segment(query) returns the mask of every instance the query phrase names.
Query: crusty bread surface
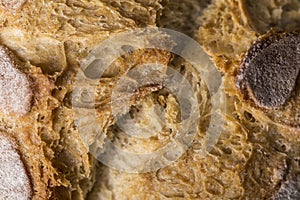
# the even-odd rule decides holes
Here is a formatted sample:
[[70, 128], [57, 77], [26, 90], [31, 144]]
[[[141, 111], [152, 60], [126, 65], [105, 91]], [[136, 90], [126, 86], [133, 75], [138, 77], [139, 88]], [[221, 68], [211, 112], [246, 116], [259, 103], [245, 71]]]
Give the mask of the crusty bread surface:
[[[241, 90], [238, 86], [238, 76], [256, 44], [274, 37], [299, 29], [300, 2], [296, 0], [286, 0], [282, 1], [268, 0], [255, 1], [247, 0], [150, 0], [40, 0], [1, 0], [0, 5], [0, 171], [0, 199], [99, 199], [103, 200], [114, 199], [175, 199], [300, 199], [300, 193], [300, 142], [300, 85], [299, 76], [294, 75], [294, 87], [276, 107], [261, 106], [251, 94]], [[200, 114], [196, 135], [190, 147], [178, 160], [163, 168], [145, 173], [127, 173], [105, 165], [97, 160], [93, 151], [100, 150], [106, 139], [125, 150], [137, 153], [156, 151], [172, 140], [172, 136], [178, 131], [181, 114], [180, 106], [174, 94], [163, 87], [163, 82], [160, 77], [151, 74], [158, 83], [154, 85], [148, 85], [136, 91], [135, 95], [126, 106], [116, 105], [120, 115], [127, 114], [145, 124], [155, 118], [155, 123], [160, 123], [161, 113], [159, 109], [153, 111], [152, 106], [157, 105], [165, 109], [167, 122], [158, 136], [146, 139], [128, 138], [118, 126], [117, 121], [113, 114], [111, 95], [114, 90], [121, 97], [128, 95], [125, 89], [115, 87], [121, 79], [128, 83], [137, 84], [138, 80], [126, 75], [130, 70], [147, 63], [154, 63], [162, 65], [157, 71], [163, 76], [167, 74], [167, 66], [178, 71], [188, 81], [196, 96]], [[104, 40], [125, 31], [143, 27], [160, 27], [172, 29], [186, 34], [199, 42], [214, 62], [222, 77], [226, 99], [222, 105], [227, 111], [221, 113], [225, 120], [224, 129], [217, 143], [204, 158], [200, 153], [213, 112], [210, 93], [205, 82], [194, 66], [179, 56], [165, 50], [153, 49], [142, 49], [131, 51], [115, 60], [96, 85], [95, 106], [96, 117], [90, 115], [89, 108], [72, 102], [77, 73], [81, 71], [83, 61]], [[87, 122], [96, 123], [102, 131], [100, 136], [88, 129], [82, 134], [78, 127]], [[161, 45], [168, 45], [165, 37], [161, 37]], [[82, 118], [78, 121], [74, 121], [79, 113]], [[172, 152], [164, 157], [172, 156]]]

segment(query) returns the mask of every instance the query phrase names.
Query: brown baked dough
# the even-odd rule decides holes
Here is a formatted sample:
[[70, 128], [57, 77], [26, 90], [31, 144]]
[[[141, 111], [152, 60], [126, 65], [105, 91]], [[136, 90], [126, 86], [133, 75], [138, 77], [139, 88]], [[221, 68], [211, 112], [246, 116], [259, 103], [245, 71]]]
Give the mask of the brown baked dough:
[[[22, 63], [19, 68], [11, 64], [19, 75], [31, 81], [32, 103], [23, 116], [7, 115], [0, 111], [0, 130], [15, 138], [18, 144], [18, 149], [32, 185], [32, 199], [212, 199], [248, 199], [288, 198], [292, 195], [283, 191], [291, 191], [298, 187], [295, 183], [300, 168], [298, 159], [300, 146], [295, 136], [299, 135], [299, 91], [300, 85], [296, 83], [295, 92], [282, 108], [267, 110], [245, 100], [235, 84], [237, 74], [245, 54], [259, 36], [259, 32], [246, 10], [244, 0], [215, 0], [202, 12], [199, 1], [138, 0], [58, 0], [52, 1], [20, 0], [18, 1], [2, 1], [0, 12], [0, 42], [10, 50]], [[211, 152], [204, 158], [200, 157], [199, 153], [211, 115], [210, 97], [204, 82], [190, 64], [177, 58], [171, 62], [173, 56], [168, 52], [150, 49], [135, 51], [116, 60], [102, 78], [98, 85], [96, 98], [97, 124], [105, 130], [103, 137], [112, 139], [115, 144], [131, 150], [137, 147], [144, 151], [156, 149], [168, 141], [168, 133], [160, 136], [165, 139], [153, 138], [151, 142], [147, 141], [127, 140], [115, 125], [110, 106], [110, 94], [120, 77], [137, 65], [152, 61], [164, 64], [170, 64], [189, 80], [198, 97], [201, 116], [198, 133], [191, 148], [177, 161], [167, 167], [151, 173], [141, 174], [128, 174], [101, 165], [89, 154], [86, 141], [93, 141], [97, 135], [86, 134], [85, 143], [80, 136], [74, 120], [74, 111], [72, 101], [75, 77], [82, 61], [99, 43], [108, 37], [131, 28], [160, 25], [166, 28], [169, 21], [178, 29], [192, 36], [201, 24], [197, 38], [212, 57], [222, 73], [228, 96], [226, 105], [228, 113], [223, 113], [226, 120], [225, 129], [218, 142]], [[158, 86], [151, 86], [140, 89], [130, 103], [131, 109], [123, 111], [139, 117], [138, 109], [149, 118], [153, 116], [147, 110], [150, 105], [158, 102], [168, 109], [171, 129], [180, 114], [176, 99]], [[282, 19], [291, 19], [293, 15], [283, 15]], [[86, 115], [83, 120], [90, 121], [90, 116]], [[99, 175], [95, 182], [95, 171]]]
[[[249, 157], [243, 162], [245, 165], [236, 173], [240, 174], [244, 191], [240, 199], [290, 199], [298, 192], [291, 192], [298, 188], [296, 183], [300, 167], [298, 163], [299, 149], [299, 119], [299, 107], [300, 103], [298, 71], [299, 64], [291, 65], [299, 61], [297, 49], [298, 34], [288, 34], [289, 30], [294, 30], [298, 27], [297, 22], [299, 13], [297, 9], [298, 1], [252, 1], [236, 0], [232, 1], [222, 0], [215, 0], [206, 10], [202, 19], [203, 25], [199, 30], [199, 39], [201, 43], [214, 60], [223, 75], [223, 81], [226, 93], [234, 99], [229, 112], [233, 112], [237, 121], [247, 133], [247, 143], [250, 147]], [[271, 77], [272, 68], [277, 71], [277, 84], [273, 79], [273, 83], [288, 91], [283, 94], [274, 102], [275, 96], [270, 100], [257, 93], [258, 89], [254, 86], [268, 86], [264, 80]], [[283, 66], [292, 66], [286, 70], [273, 68], [281, 57], [271, 60], [274, 52], [278, 55], [285, 55], [290, 50], [295, 57], [287, 57], [290, 62], [286, 62]], [[281, 34], [268, 29], [273, 26], [288, 33]], [[277, 93], [264, 88], [269, 97]], [[275, 20], [263, 17], [266, 12], [271, 17], [276, 16]], [[262, 69], [267, 69], [271, 73], [261, 74]], [[287, 77], [281, 70], [292, 75]], [[274, 64], [267, 66], [267, 61]], [[258, 34], [268, 32], [265, 36]], [[247, 54], [248, 49], [253, 50]], [[265, 64], [264, 68], [259, 63]], [[245, 71], [248, 77], [245, 79]], [[283, 79], [282, 84], [278, 81]], [[263, 57], [268, 57], [266, 61]], [[246, 90], [241, 92], [241, 88]], [[232, 135], [237, 134], [232, 131]], [[252, 83], [250, 87], [248, 82]], [[249, 66], [248, 70], [244, 71]]]
[[[74, 113], [72, 102], [73, 82], [82, 61], [98, 44], [109, 36], [132, 28], [153, 25], [162, 8], [158, 0], [150, 1], [105, 0], [101, 1], [97, 0], [64, 0], [50, 1], [20, 0], [18, 1], [1, 1], [0, 10], [0, 43], [8, 49], [10, 53], [20, 61], [18, 68], [11, 62], [12, 69], [9, 73], [18, 72], [21, 77], [27, 77], [30, 82], [31, 93], [27, 93], [31, 99], [29, 104], [24, 101], [19, 104], [26, 103], [26, 108], [22, 116], [17, 116], [0, 112], [0, 129], [15, 137], [19, 142], [19, 149], [24, 158], [24, 164], [28, 169], [28, 173], [31, 178], [33, 187], [32, 199], [84, 199], [94, 183], [95, 165], [95, 159], [89, 154], [89, 150], [79, 134], [74, 121]], [[147, 51], [143, 50], [125, 59], [120, 58], [115, 65], [116, 71], [112, 70], [113, 75], [120, 68], [125, 71], [131, 68], [127, 63], [138, 63], [152, 57], [157, 57], [165, 63], [170, 59], [170, 54], [165, 52]], [[99, 115], [103, 116], [103, 120], [99, 120], [99, 124], [105, 125], [111, 118], [109, 112], [99, 109]], [[103, 92], [101, 98], [106, 96], [105, 91], [109, 88], [109, 84], [102, 87], [99, 83], [99, 87]], [[26, 82], [22, 82], [25, 89], [27, 88]]]

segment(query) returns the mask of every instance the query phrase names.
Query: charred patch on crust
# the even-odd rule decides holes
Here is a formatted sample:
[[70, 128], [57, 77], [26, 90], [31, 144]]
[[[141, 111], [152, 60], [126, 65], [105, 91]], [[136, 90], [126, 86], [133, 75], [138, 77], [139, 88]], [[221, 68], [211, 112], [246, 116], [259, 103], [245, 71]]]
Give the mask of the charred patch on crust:
[[300, 199], [300, 176], [295, 177], [295, 180], [288, 180], [283, 183], [282, 184], [278, 192], [273, 197], [274, 200], [287, 200]]
[[269, 109], [272, 109], [280, 107], [284, 105], [292, 95], [296, 84], [300, 68], [300, 34], [296, 32], [291, 33], [286, 33], [268, 34], [255, 43], [250, 49], [246, 55], [237, 76], [236, 87], [244, 94], [245, 98], [251, 98], [258, 106]]
[[288, 170], [281, 181], [280, 182], [277, 189], [274, 191], [270, 199], [275, 200], [289, 200], [300, 199], [300, 179], [299, 164], [300, 164], [298, 159], [289, 159], [288, 162]]

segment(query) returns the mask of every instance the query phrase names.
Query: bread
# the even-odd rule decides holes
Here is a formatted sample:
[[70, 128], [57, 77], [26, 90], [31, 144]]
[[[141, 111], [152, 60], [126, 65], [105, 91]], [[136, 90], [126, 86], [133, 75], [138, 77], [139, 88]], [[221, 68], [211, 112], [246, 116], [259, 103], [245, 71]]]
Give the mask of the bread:
[[[152, 173], [140, 174], [130, 174], [102, 166], [99, 167], [98, 179], [88, 199], [295, 199], [299, 198], [298, 187], [299, 165], [298, 161], [299, 155], [299, 144], [296, 138], [300, 131], [296, 126], [283, 122], [294, 122], [295, 118], [286, 116], [292, 114], [285, 106], [278, 109], [263, 109], [253, 101], [249, 102], [242, 94], [236, 84], [238, 74], [248, 50], [252, 47], [254, 42], [260, 38], [267, 37], [271, 34], [263, 36], [255, 29], [247, 10], [252, 9], [243, 1], [231, 1], [215, 0], [208, 6], [199, 22], [194, 22], [196, 26], [202, 25], [199, 30], [198, 40], [212, 57], [220, 71], [224, 74], [223, 79], [227, 96], [227, 106], [225, 130], [220, 137], [218, 142], [205, 158], [199, 156], [199, 144], [202, 144], [208, 119], [203, 118], [195, 142], [185, 154], [173, 164]], [[174, 28], [191, 34], [190, 29], [184, 29], [184, 25], [189, 24], [192, 20], [181, 23], [184, 18], [172, 19], [176, 22]], [[175, 68], [183, 65], [188, 73], [193, 73], [191, 81], [197, 80], [197, 75], [190, 67], [188, 63], [182, 62], [173, 63]], [[205, 112], [203, 116], [208, 116], [210, 112], [210, 106], [199, 102]], [[207, 92], [202, 81], [197, 91]], [[289, 96], [288, 100], [295, 108], [296, 104]], [[178, 13], [177, 15], [188, 16], [192, 13]], [[201, 102], [207, 102], [206, 98], [202, 95]], [[293, 97], [298, 98], [297, 94], [293, 93]], [[286, 21], [290, 18], [281, 17]], [[166, 21], [167, 27], [172, 28]], [[176, 4], [171, 4], [174, 9]], [[297, 75], [297, 71], [292, 75]], [[124, 140], [122, 144], [126, 145]]]
[[27, 196], [27, 198], [35, 196], [42, 198], [46, 198], [48, 194], [47, 189], [47, 184], [51, 184], [54, 180], [53, 176], [55, 171], [45, 157], [41, 143], [40, 136], [36, 135], [37, 130], [42, 128], [40, 123], [45, 117], [43, 113], [48, 100], [49, 91], [52, 87], [48, 79], [42, 74], [40, 70], [29, 63], [25, 63], [21, 61], [9, 50], [5, 47], [1, 46], [1, 76], [3, 77], [1, 80], [1, 131], [6, 133], [8, 138], [15, 138], [16, 141], [11, 144], [21, 156], [24, 167], [29, 176], [28, 183], [33, 188], [29, 192], [30, 196]]
[[[246, 142], [246, 135], [243, 129], [235, 122], [233, 116], [228, 117], [227, 131], [222, 137], [211, 153], [211, 154], [204, 158], [200, 156], [201, 146], [205, 138], [205, 134], [210, 116], [210, 104], [208, 100], [209, 96], [205, 83], [201, 80], [198, 72], [189, 64], [179, 58], [173, 60], [172, 64], [175, 69], [180, 69], [183, 74], [190, 82], [200, 101], [199, 104], [202, 116], [199, 129], [194, 143], [190, 148], [179, 160], [168, 166], [153, 172], [142, 174], [130, 174], [103, 166], [99, 167], [100, 170], [97, 181], [88, 199], [165, 199], [169, 198], [174, 199], [206, 199], [219, 197], [234, 198], [241, 196], [243, 191], [241, 179], [233, 170], [243, 166], [239, 164], [247, 159], [250, 151], [250, 147]], [[148, 143], [144, 144], [125, 138], [117, 128], [112, 130], [114, 137], [112, 140], [116, 145], [124, 147], [127, 150], [133, 151], [132, 147], [138, 152], [153, 151], [153, 144], [157, 143], [156, 138], [151, 139], [151, 143], [147, 140]], [[173, 101], [169, 101], [170, 96], [166, 96], [166, 106], [174, 109], [173, 112], [176, 112], [178, 106]], [[236, 138], [231, 138], [231, 134], [230, 130], [236, 131]], [[158, 117], [149, 112], [145, 116], [151, 118]], [[225, 182], [221, 185], [218, 181], [221, 175]], [[235, 144], [231, 148], [227, 148], [231, 142]], [[171, 119], [166, 121], [171, 121], [175, 124], [176, 120]], [[152, 98], [156, 98], [156, 94], [152, 94]], [[209, 170], [213, 167], [214, 171]], [[141, 146], [144, 149], [140, 150]]]
[[[24, 168], [28, 169], [28, 175], [32, 191], [29, 189], [23, 199], [84, 199], [94, 182], [95, 166], [95, 159], [88, 153], [88, 149], [79, 134], [74, 122], [74, 114], [71, 97], [73, 88], [72, 84], [81, 62], [95, 46], [110, 35], [131, 28], [147, 25], [153, 25], [157, 14], [161, 10], [161, 6], [155, 1], [150, 2], [104, 1], [28, 1], [1, 1], [0, 15], [1, 19], [0, 26], [1, 56], [0, 65], [2, 69], [1, 73], [8, 78], [1, 80], [1, 130], [6, 132], [17, 140], [19, 145], [17, 149], [23, 159]], [[144, 55], [142, 51], [128, 59], [138, 62]], [[169, 55], [161, 53], [162, 60], [169, 59]], [[6, 198], [7, 193], [0, 193], [0, 199]], [[160, 52], [150, 52], [149, 55], [160, 55]], [[17, 87], [18, 89], [15, 94], [10, 91]], [[9, 199], [17, 199], [13, 195]]]
[[[299, 81], [297, 68], [288, 72], [293, 84], [283, 86], [289, 93], [279, 97], [279, 101], [264, 101], [251, 83], [251, 78], [256, 72], [255, 64], [247, 68], [255, 56], [265, 54], [255, 51], [258, 44], [269, 41], [276, 46], [276, 38], [284, 38], [299, 27], [298, 0], [274, 1], [220, 0], [205, 1], [187, 0], [182, 1], [156, 0], [147, 1], [141, 0], [57, 0], [53, 1], [15, 0], [0, 2], [0, 70], [0, 137], [0, 161], [4, 160], [8, 163], [0, 163], [0, 180], [0, 199], [187, 199], [295, 199], [299, 198], [299, 126]], [[75, 78], [83, 71], [90, 79], [99, 78], [92, 68], [97, 65], [97, 58], [87, 66], [82, 65], [101, 42], [122, 32], [136, 28], [155, 26], [173, 29], [189, 35], [201, 43], [221, 73], [226, 93], [225, 112], [220, 112], [226, 121], [223, 131], [216, 144], [205, 157], [201, 153], [212, 113], [211, 94], [198, 71], [184, 59], [165, 50], [153, 49], [132, 50], [128, 45], [123, 47], [127, 53], [114, 61], [96, 84], [95, 106], [74, 100], [78, 89], [88, 84]], [[162, 77], [168, 73], [167, 66], [177, 70], [190, 84], [197, 98], [201, 116], [193, 143], [181, 157], [167, 166], [145, 173], [129, 173], [115, 169], [100, 162], [98, 155], [107, 141], [127, 151], [138, 153], [153, 152], [171, 142], [182, 114], [176, 96], [164, 88]], [[157, 137], [143, 138], [127, 137], [113, 113], [134, 118], [142, 125], [151, 123], [160, 126], [165, 119], [167, 124]], [[151, 80], [156, 80], [156, 84], [149, 84], [137, 90], [124, 107], [121, 103], [124, 97], [128, 96], [131, 86], [148, 81], [148, 79], [135, 80], [132, 74], [141, 73], [137, 67], [146, 63], [157, 63], [156, 73], [150, 73]], [[160, 46], [169, 45], [165, 36], [160, 37]], [[166, 118], [161, 118], [161, 112], [160, 108], [166, 108]], [[172, 160], [175, 150], [163, 156]], [[112, 157], [119, 165], [123, 164], [116, 155]], [[13, 175], [8, 180], [6, 172]], [[118, 87], [121, 81], [126, 87]], [[239, 83], [250, 87], [241, 88]], [[112, 92], [116, 98], [111, 100]], [[96, 117], [90, 114], [95, 111]], [[159, 106], [152, 109], [153, 104]], [[15, 172], [19, 172], [18, 180]], [[279, 95], [275, 92], [269, 95]], [[132, 158], [131, 163], [137, 161]]]
[[271, 28], [275, 28], [281, 30], [287, 31], [291, 31], [299, 28], [300, 21], [299, 20], [299, 9], [300, 5], [298, 0], [291, 0], [277, 1], [273, 0], [269, 1], [264, 1], [254, 2], [250, 0], [243, 0], [241, 5], [244, 12], [247, 17], [247, 20], [252, 29], [256, 31], [261, 34], [268, 32]]
[[[256, 73], [261, 65], [251, 63], [251, 58], [260, 59], [263, 54], [260, 50], [265, 48], [267, 42], [275, 38], [288, 35], [299, 28], [297, 21], [293, 16], [300, 14], [287, 8], [292, 5], [297, 6], [297, 1], [283, 1], [279, 2], [267, 1], [261, 1], [256, 3], [248, 1], [216, 1], [210, 8], [207, 9], [203, 18], [205, 25], [199, 29], [200, 41], [204, 46], [209, 54], [213, 57], [219, 68], [224, 74], [223, 80], [226, 84], [226, 89], [227, 94], [235, 98], [235, 103], [237, 119], [247, 133], [247, 142], [251, 147], [250, 158], [245, 162], [245, 166], [240, 172], [245, 191], [242, 198], [251, 199], [295, 199], [299, 198], [297, 191], [298, 186], [297, 182], [299, 170], [299, 165], [297, 160], [299, 155], [297, 136], [299, 133], [299, 119], [295, 113], [298, 113], [298, 91], [297, 64], [293, 64], [286, 69], [291, 70], [294, 66], [296, 71], [284, 78], [290, 82], [291, 86], [279, 84], [275, 91], [279, 87], [287, 87], [285, 91], [293, 91], [276, 108], [263, 104], [253, 92], [245, 96], [245, 94], [239, 86], [245, 79], [243, 72], [246, 66], [250, 66], [254, 67], [250, 76], [259, 79], [268, 75], [266, 67], [263, 68], [265, 74], [256, 76], [252, 72]], [[279, 47], [276, 42], [272, 41], [271, 44], [276, 49], [267, 57], [279, 55], [288, 49], [288, 45], [297, 45], [297, 41], [285, 44], [284, 50], [279, 51]], [[278, 71], [289, 65], [284, 55], [284, 64], [276, 66], [280, 66], [273, 81], [280, 81], [280, 74]], [[273, 62], [278, 64], [277, 58], [272, 60], [263, 59], [269, 67]], [[297, 57], [297, 48], [293, 48], [292, 52], [295, 53], [295, 61], [298, 62]], [[212, 11], [217, 11], [220, 17], [211, 16]], [[280, 98], [280, 95], [273, 94], [272, 99]], [[230, 15], [226, 12], [221, 12], [226, 6], [226, 11], [230, 10]], [[278, 33], [279, 30], [287, 32], [288, 33]], [[267, 82], [262, 84], [268, 84], [265, 77], [263, 80]], [[275, 30], [269, 30], [272, 26]], [[260, 44], [265, 47], [259, 47]], [[267, 52], [272, 49], [268, 48]], [[217, 23], [221, 20], [221, 24]], [[269, 72], [274, 72], [274, 69]]]

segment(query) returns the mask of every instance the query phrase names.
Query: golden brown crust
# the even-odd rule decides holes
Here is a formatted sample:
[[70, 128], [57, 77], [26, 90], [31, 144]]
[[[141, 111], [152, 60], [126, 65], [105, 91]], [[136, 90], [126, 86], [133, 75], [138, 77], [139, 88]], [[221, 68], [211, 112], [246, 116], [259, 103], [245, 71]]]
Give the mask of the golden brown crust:
[[[148, 1], [140, 0], [131, 1], [123, 0], [78, 0], [40, 1], [28, 0], [13, 12], [6, 7], [0, 8], [0, 42], [5, 45], [26, 64], [20, 70], [29, 77], [33, 83], [33, 102], [30, 112], [19, 118], [10, 115], [6, 117], [0, 115], [0, 129], [6, 131], [18, 140], [20, 154], [24, 156], [24, 161], [33, 185], [33, 199], [84, 199], [94, 183], [95, 159], [88, 153], [87, 144], [94, 141], [96, 136], [92, 134], [87, 135], [84, 142], [80, 136], [74, 120], [75, 114], [72, 103], [72, 95], [75, 77], [82, 61], [100, 42], [116, 33], [132, 28], [155, 24], [159, 14], [163, 8], [159, 0]], [[205, 136], [205, 132], [210, 119], [210, 97], [204, 82], [188, 63], [181, 60], [174, 60], [172, 64], [187, 77], [200, 100], [199, 105], [202, 117], [195, 143], [180, 159], [169, 166], [152, 173], [142, 174], [127, 174], [102, 166], [98, 168], [99, 177], [89, 197], [108, 199], [171, 199], [225, 199], [246, 198], [261, 199], [270, 197], [282, 188], [289, 188], [293, 178], [283, 181], [284, 176], [294, 176], [297, 167], [293, 168], [294, 172], [288, 172], [292, 158], [299, 156], [298, 145], [292, 138], [300, 132], [295, 126], [287, 123], [298, 123], [291, 120], [291, 116], [281, 119], [289, 112], [276, 110], [267, 112], [254, 106], [243, 99], [235, 86], [236, 75], [245, 53], [257, 38], [257, 32], [249, 20], [249, 14], [245, 13], [244, 1], [236, 0], [214, 0], [204, 12], [203, 20], [193, 23], [198, 17], [190, 13], [179, 19], [180, 28], [187, 28], [186, 33], [192, 35], [191, 27], [197, 29], [200, 23], [199, 41], [213, 58], [224, 77], [227, 92], [230, 96], [227, 103], [229, 114], [224, 114], [227, 123], [218, 143], [206, 158], [200, 158], [199, 152]], [[151, 50], [134, 51], [131, 55], [117, 59], [103, 77], [97, 87], [98, 92], [96, 96], [98, 120], [97, 124], [106, 131], [103, 137], [113, 138], [115, 143], [132, 150], [136, 147], [146, 147], [143, 151], [155, 149], [168, 140], [161, 141], [154, 138], [151, 144], [147, 141], [126, 140], [114, 127], [115, 123], [110, 106], [110, 93], [120, 77], [137, 65], [154, 61], [166, 65], [172, 57], [170, 52]], [[161, 86], [151, 86], [137, 91], [136, 97], [130, 102], [130, 106], [137, 107], [143, 113], [149, 114], [147, 106], [157, 101], [167, 107], [170, 121], [176, 122], [176, 118], [179, 112], [176, 100], [173, 96], [159, 93]], [[191, 0], [187, 3], [180, 1], [174, 1], [176, 5], [165, 1], [168, 14], [175, 7], [188, 12], [191, 5], [195, 11], [195, 15], [202, 13], [195, 1]], [[297, 99], [289, 105], [288, 109], [295, 117], [299, 110], [292, 110]], [[159, 23], [164, 26], [171, 17], [164, 15]], [[134, 109], [130, 112], [134, 116], [138, 116]], [[21, 1], [11, 1], [17, 5]], [[181, 25], [189, 20], [185, 27]], [[289, 135], [288, 139], [280, 136]], [[152, 94], [153, 89], [158, 94]], [[145, 101], [139, 99], [147, 97]], [[90, 119], [88, 114], [85, 119]]]
[[256, 33], [252, 30], [247, 22], [247, 18], [241, 10], [240, 8], [241, 2], [237, 0], [232, 1], [228, 0], [222, 1], [218, 0], [213, 2], [204, 12], [203, 16], [201, 18], [202, 25], [199, 29], [198, 36], [198, 41], [202, 44], [205, 49], [213, 58], [218, 68], [221, 72], [226, 74], [231, 75], [235, 72], [236, 64], [239, 65], [241, 57], [244, 53], [250, 46], [257, 37]]
[[[42, 1], [28, 0], [26, 1], [10, 1], [11, 5], [15, 6], [15, 10], [8, 9], [9, 4], [0, 8], [0, 38], [1, 44], [5, 45], [25, 64], [21, 66], [21, 71], [31, 79], [33, 88], [32, 105], [30, 112], [20, 118], [10, 115], [6, 117], [0, 116], [0, 128], [7, 131], [20, 141], [20, 151], [24, 157], [24, 162], [27, 167], [33, 183], [33, 199], [84, 199], [93, 184], [95, 159], [89, 155], [88, 149], [79, 134], [74, 121], [74, 113], [71, 100], [73, 88], [72, 84], [82, 61], [97, 45], [111, 34], [139, 26], [154, 25], [157, 15], [161, 11], [161, 6], [158, 1], [102, 1], [94, 0], [90, 1], [82, 0]], [[122, 67], [126, 68], [126, 62], [132, 61], [138, 64], [144, 57], [142, 51], [123, 61], [119, 60]], [[169, 60], [169, 53], [151, 51], [148, 56], [158, 56], [162, 61]], [[21, 6], [16, 6], [23, 2]]]
[[[272, 198], [279, 195], [279, 185], [285, 185], [285, 176], [290, 173], [291, 164], [290, 160], [294, 160], [294, 156], [299, 154], [298, 147], [299, 143], [298, 136], [300, 134], [298, 125], [299, 123], [299, 116], [295, 113], [299, 113], [298, 104], [299, 94], [298, 90], [299, 86], [299, 81], [297, 81], [295, 87], [296, 89], [289, 100], [283, 107], [275, 109], [265, 109], [258, 106], [248, 97], [236, 87], [236, 83], [240, 68], [247, 51], [254, 43], [257, 39], [257, 33], [250, 21], [252, 17], [259, 17], [259, 14], [250, 16], [245, 12], [245, 1], [236, 1], [228, 2], [225, 6], [225, 1], [217, 0], [206, 11], [203, 18], [204, 26], [200, 28], [199, 32], [200, 36], [200, 41], [217, 64], [220, 71], [224, 72], [223, 82], [225, 83], [227, 94], [234, 97], [234, 110], [231, 110], [237, 117], [238, 122], [247, 133], [247, 144], [251, 145], [250, 157], [245, 163], [244, 168], [239, 172], [242, 176], [242, 184], [244, 189], [243, 198], [256, 199]], [[237, 37], [242, 39], [239, 45], [233, 48], [233, 52], [221, 47], [232, 43]], [[274, 1], [261, 1], [257, 2], [251, 1], [252, 4], [258, 5], [271, 3]], [[299, 165], [291, 170], [294, 178], [298, 175]], [[229, 22], [224, 20], [228, 14], [229, 11], [231, 17]], [[293, 18], [286, 18], [282, 17], [281, 20], [293, 20]], [[220, 16], [211, 17], [216, 11]], [[217, 45], [211, 45], [210, 41], [216, 41]], [[241, 21], [234, 19], [239, 15]], [[219, 11], [226, 8], [226, 12]], [[271, 32], [266, 37], [275, 33]], [[292, 184], [290, 188], [294, 188]]]

